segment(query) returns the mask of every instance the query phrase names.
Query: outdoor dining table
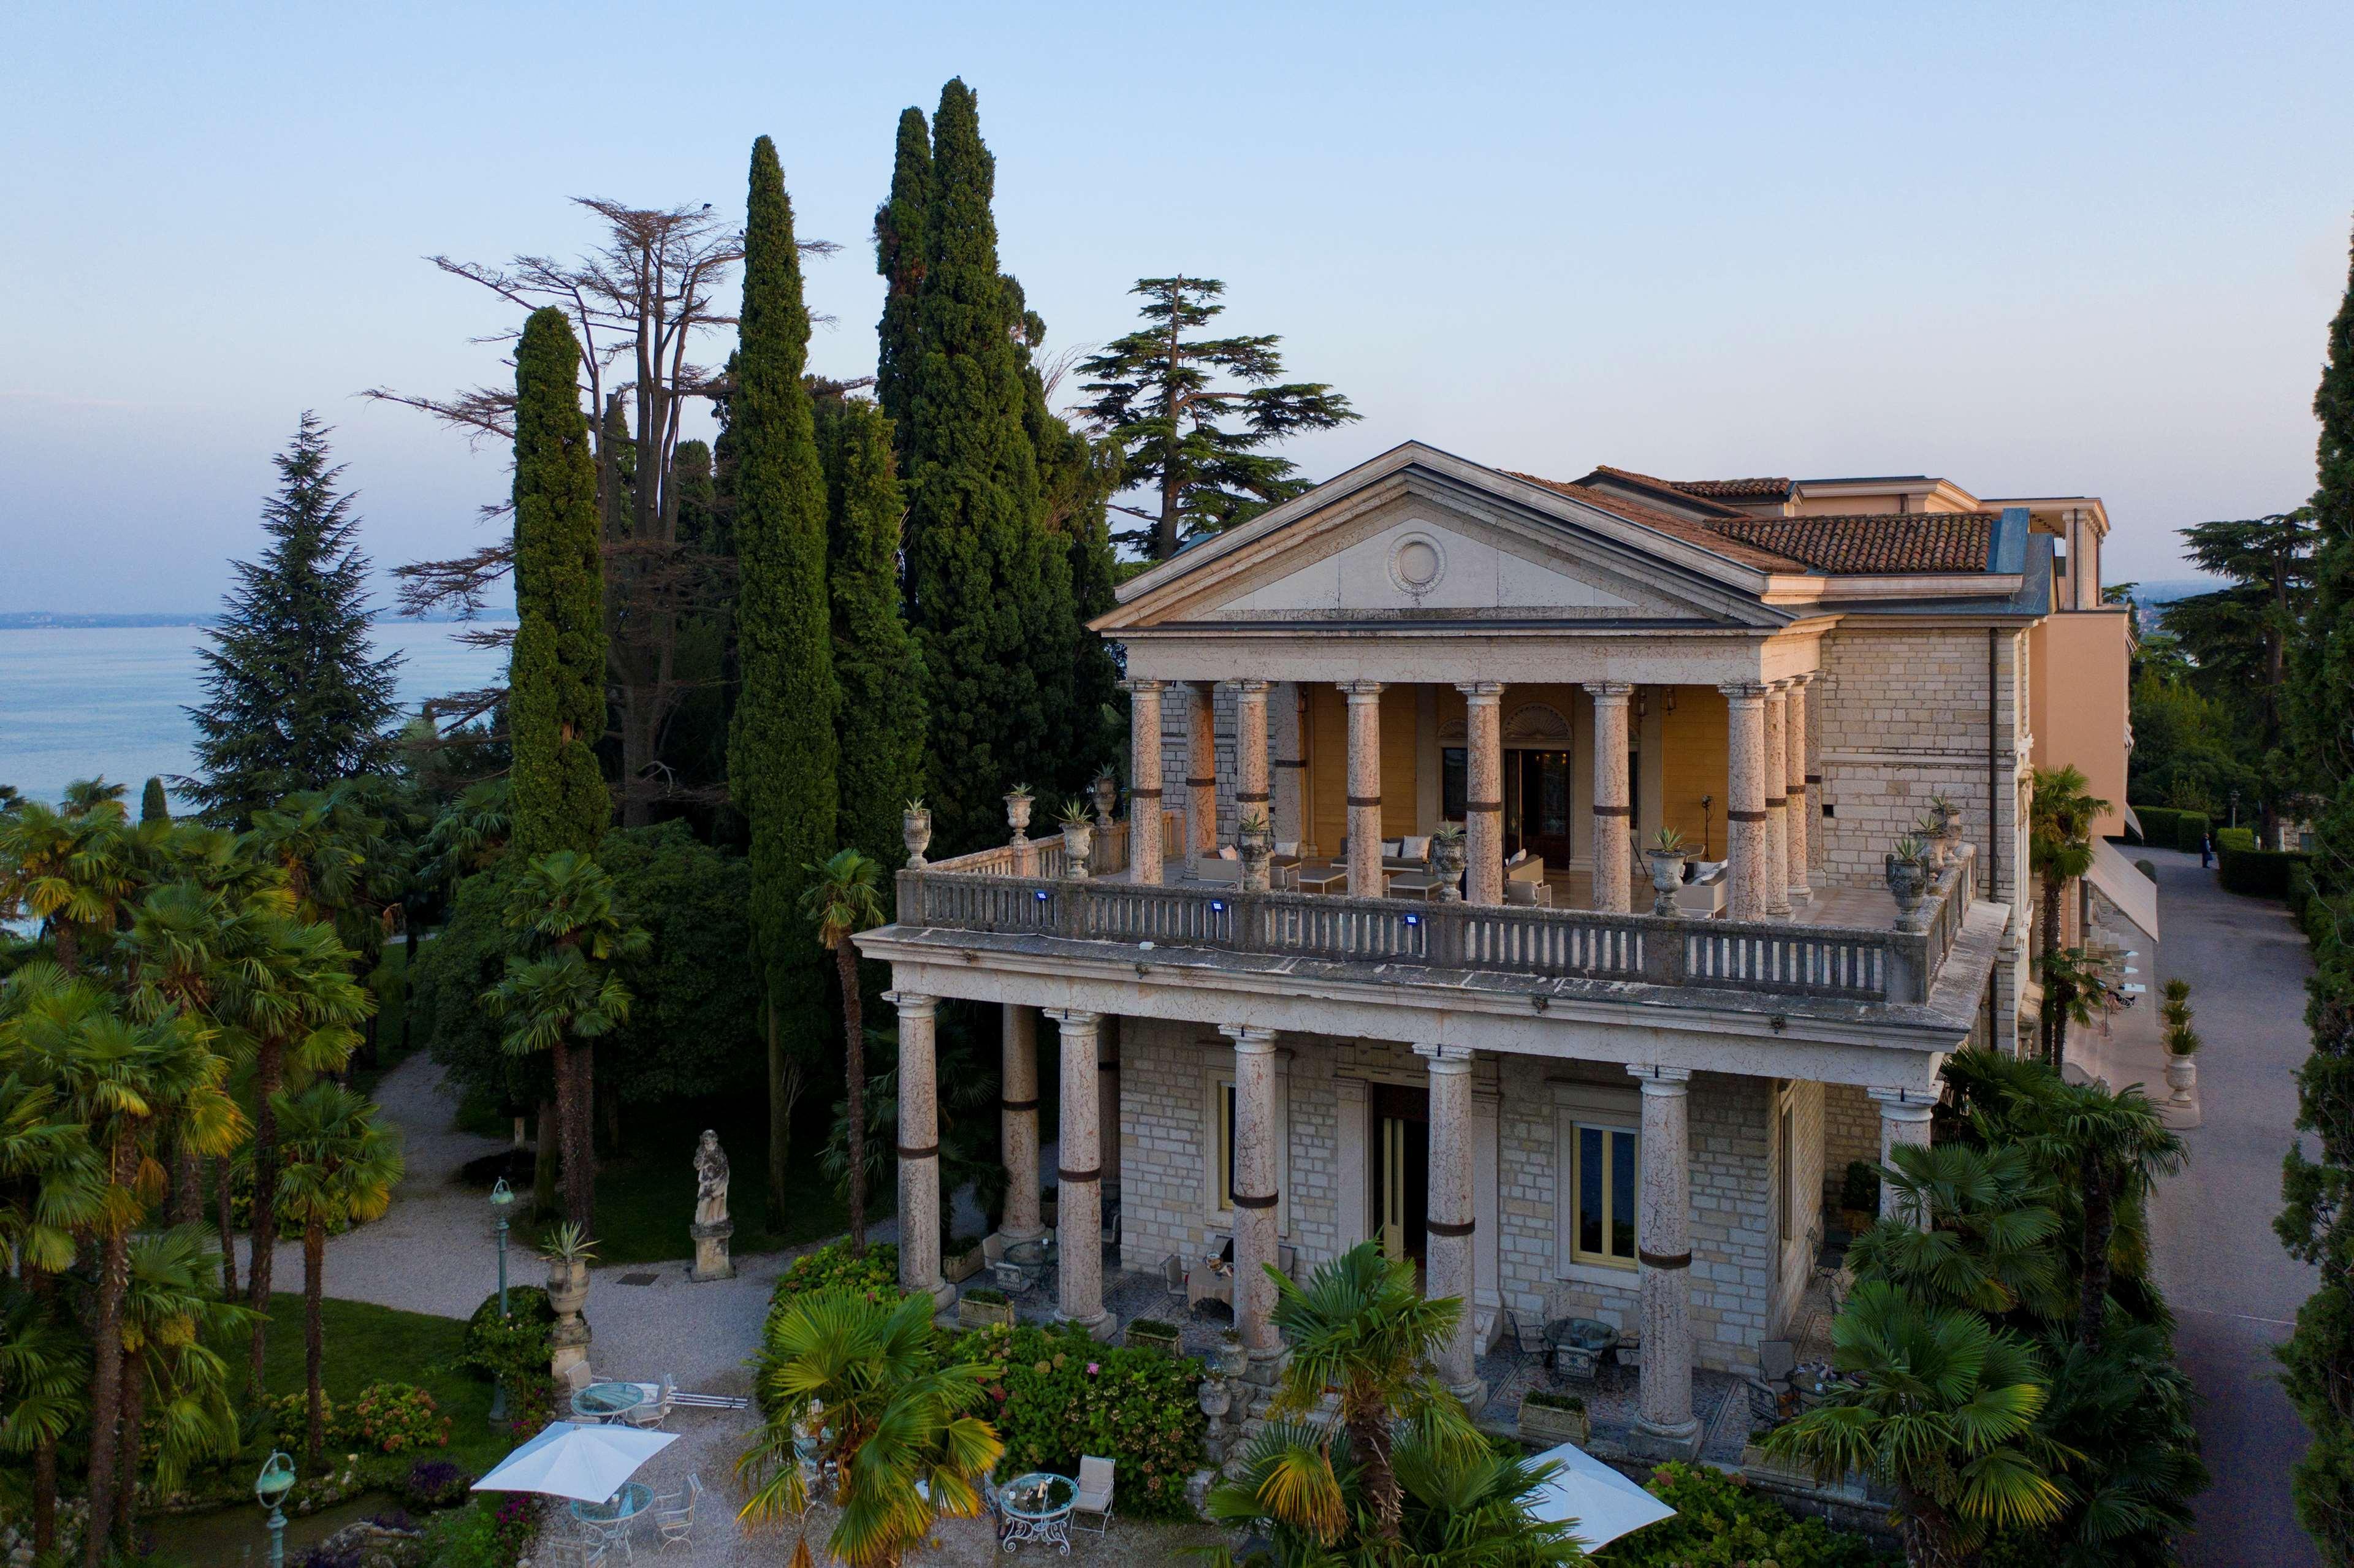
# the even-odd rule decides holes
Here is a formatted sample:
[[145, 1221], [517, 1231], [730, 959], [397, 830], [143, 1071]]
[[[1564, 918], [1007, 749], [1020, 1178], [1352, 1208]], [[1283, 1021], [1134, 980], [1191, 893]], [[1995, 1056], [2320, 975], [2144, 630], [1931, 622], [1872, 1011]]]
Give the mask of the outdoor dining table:
[[650, 1507], [652, 1499], [651, 1487], [643, 1483], [629, 1482], [602, 1504], [574, 1500], [569, 1506], [572, 1516], [584, 1523], [603, 1526], [627, 1523]]
[[648, 1397], [646, 1390], [639, 1383], [621, 1382], [599, 1382], [591, 1383], [572, 1395], [570, 1403], [573, 1412], [583, 1418], [601, 1422], [616, 1420], [631, 1409], [645, 1403]]
[[1005, 1485], [999, 1495], [999, 1505], [1004, 1519], [1003, 1550], [1011, 1554], [1023, 1541], [1056, 1545], [1064, 1555], [1069, 1554], [1068, 1520], [1077, 1495], [1077, 1484], [1069, 1478], [1048, 1472], [1031, 1472], [1019, 1477]]

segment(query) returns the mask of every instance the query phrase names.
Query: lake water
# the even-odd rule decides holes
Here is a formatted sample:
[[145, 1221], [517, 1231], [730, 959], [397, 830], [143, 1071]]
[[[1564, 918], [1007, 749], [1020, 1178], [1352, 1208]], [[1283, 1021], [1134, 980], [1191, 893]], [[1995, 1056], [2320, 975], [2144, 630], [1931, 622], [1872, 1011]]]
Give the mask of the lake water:
[[[129, 784], [133, 810], [146, 778], [187, 773], [193, 766], [194, 730], [183, 708], [200, 700], [203, 667], [195, 650], [205, 641], [203, 628], [185, 626], [0, 630], [0, 783], [13, 784], [28, 799], [55, 801], [69, 780], [97, 776]], [[497, 683], [504, 678], [504, 650], [471, 648], [453, 640], [457, 626], [386, 620], [374, 631], [378, 654], [399, 652], [398, 701], [410, 715], [430, 697]]]

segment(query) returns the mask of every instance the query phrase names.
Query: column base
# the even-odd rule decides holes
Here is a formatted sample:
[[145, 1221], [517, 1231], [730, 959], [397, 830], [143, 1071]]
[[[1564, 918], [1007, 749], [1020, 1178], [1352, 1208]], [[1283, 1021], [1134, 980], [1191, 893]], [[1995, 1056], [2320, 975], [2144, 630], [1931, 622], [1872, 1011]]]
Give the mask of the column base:
[[914, 1287], [929, 1295], [934, 1303], [936, 1312], [953, 1308], [959, 1298], [957, 1286], [943, 1279], [926, 1287]]
[[1628, 1446], [1631, 1452], [1645, 1458], [1666, 1460], [1695, 1460], [1701, 1449], [1702, 1426], [1696, 1418], [1671, 1427], [1657, 1427], [1647, 1422], [1639, 1422], [1630, 1434]]
[[1114, 1319], [1108, 1312], [1100, 1312], [1090, 1318], [1067, 1317], [1057, 1311], [1056, 1321], [1080, 1328], [1091, 1338], [1100, 1341], [1109, 1341], [1115, 1330]]
[[999, 1243], [1001, 1253], [1003, 1247], [1024, 1243], [1042, 1241], [1051, 1233], [1043, 1224], [1035, 1228], [1025, 1229], [1002, 1226], [992, 1234]]
[[1490, 1392], [1484, 1380], [1475, 1376], [1464, 1383], [1447, 1384], [1447, 1390], [1463, 1403], [1475, 1417], [1488, 1401]]
[[1279, 1344], [1270, 1349], [1249, 1351], [1244, 1377], [1246, 1382], [1258, 1386], [1272, 1388], [1278, 1383], [1288, 1353], [1288, 1347]]

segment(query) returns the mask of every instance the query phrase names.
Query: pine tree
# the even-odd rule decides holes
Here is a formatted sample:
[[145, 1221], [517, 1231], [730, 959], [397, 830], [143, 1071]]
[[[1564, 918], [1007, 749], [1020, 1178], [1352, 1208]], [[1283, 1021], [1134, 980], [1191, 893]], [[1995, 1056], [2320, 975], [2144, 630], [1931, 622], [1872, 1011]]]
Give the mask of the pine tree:
[[182, 781], [183, 791], [213, 821], [241, 828], [254, 812], [292, 793], [385, 768], [391, 758], [398, 654], [375, 658], [366, 584], [371, 563], [357, 548], [352, 495], [335, 490], [344, 469], [329, 464], [328, 428], [305, 410], [288, 450], [273, 460], [282, 479], [278, 493], [263, 504], [263, 528], [274, 541], [259, 562], [233, 562], [238, 582], [203, 650], [205, 701], [186, 710], [196, 728], [198, 777]]
[[[1149, 301], [1140, 313], [1151, 325], [1116, 341], [1078, 366], [1095, 397], [1087, 413], [1123, 450], [1128, 482], [1159, 492], [1153, 506], [1118, 508], [1146, 524], [1116, 536], [1121, 542], [1141, 545], [1151, 560], [1168, 559], [1188, 537], [1228, 528], [1310, 487], [1289, 462], [1262, 450], [1299, 431], [1330, 429], [1359, 418], [1345, 397], [1323, 383], [1278, 383], [1284, 370], [1276, 335], [1189, 340], [1184, 334], [1224, 313], [1222, 281], [1178, 277], [1140, 279], [1130, 291]], [[1242, 385], [1221, 390], [1213, 382], [1221, 373]]]
[[925, 675], [913, 634], [903, 618], [898, 577], [901, 491], [893, 471], [891, 428], [874, 401], [835, 397], [819, 403], [820, 442], [826, 469], [829, 525], [827, 578], [832, 612], [833, 671], [841, 693], [836, 840], [886, 867], [898, 864], [903, 853], [899, 815], [904, 803], [924, 794]]
[[908, 558], [911, 611], [927, 674], [929, 727], [926, 774], [940, 849], [952, 854], [1003, 837], [998, 798], [1014, 781], [1047, 784], [1073, 767], [1068, 701], [1055, 702], [1052, 687], [1068, 688], [1076, 635], [1068, 566], [1058, 539], [1044, 526], [1040, 473], [1025, 424], [1026, 393], [1009, 291], [999, 273], [991, 198], [994, 162], [980, 138], [975, 95], [959, 79], [946, 85], [933, 123], [932, 193], [925, 225], [927, 258], [917, 313], [923, 351], [910, 395]]
[[880, 410], [892, 423], [897, 465], [904, 473], [910, 465], [912, 387], [922, 351], [918, 319], [918, 294], [926, 265], [925, 228], [932, 185], [931, 153], [927, 124], [921, 111], [910, 105], [900, 117], [894, 174], [889, 197], [876, 211], [875, 225], [877, 272], [887, 281], [885, 306], [879, 327], [880, 346], [875, 387]]
[[792, 1047], [823, 1029], [822, 958], [797, 914], [811, 870], [833, 853], [836, 809], [835, 688], [826, 590], [826, 497], [809, 394], [802, 379], [810, 330], [790, 209], [774, 145], [765, 135], [754, 143], [749, 180], [743, 298], [729, 429], [737, 443], [735, 537], [740, 575], [736, 622], [740, 684], [729, 747], [730, 796], [749, 822], [753, 941], [767, 995], [770, 1115], [769, 1175], [771, 1213], [782, 1213], [792, 1104], [801, 1086]]
[[512, 740], [513, 852], [525, 863], [560, 849], [591, 855], [611, 821], [612, 805], [594, 748], [606, 731], [606, 647], [596, 464], [576, 382], [578, 345], [563, 311], [545, 306], [530, 314], [517, 347], [514, 501], [516, 602], [519, 624], [511, 656], [509, 708]]
[[166, 790], [162, 778], [151, 777], [146, 782], [142, 795], [141, 821], [171, 821], [171, 815]]

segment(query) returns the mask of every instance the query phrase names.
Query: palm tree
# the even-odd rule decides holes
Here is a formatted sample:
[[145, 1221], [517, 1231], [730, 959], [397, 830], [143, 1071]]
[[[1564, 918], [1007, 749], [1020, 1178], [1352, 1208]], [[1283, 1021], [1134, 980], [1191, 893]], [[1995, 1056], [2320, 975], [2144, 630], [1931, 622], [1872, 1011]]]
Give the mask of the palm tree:
[[2062, 1230], [2047, 1181], [2025, 1149], [2013, 1143], [1986, 1147], [1955, 1142], [1933, 1145], [1899, 1145], [1882, 1177], [1898, 1195], [1896, 1215], [1874, 1224], [1857, 1240], [1846, 1261], [1857, 1278], [1883, 1278], [1920, 1300], [2002, 1315], [2025, 1308], [2050, 1317], [2065, 1309], [2066, 1291], [2061, 1259], [2050, 1240]]
[[908, 1549], [928, 1538], [940, 1517], [971, 1517], [981, 1510], [981, 1483], [1004, 1453], [997, 1430], [979, 1414], [988, 1404], [987, 1385], [1002, 1369], [990, 1362], [941, 1364], [930, 1301], [920, 1294], [882, 1303], [848, 1287], [832, 1287], [790, 1298], [770, 1321], [756, 1367], [756, 1391], [766, 1421], [738, 1458], [737, 1476], [749, 1493], [740, 1516], [753, 1524], [796, 1521], [793, 1568], [809, 1568], [813, 1561], [806, 1537], [809, 1494], [796, 1436], [814, 1431], [817, 1459], [837, 1472], [840, 1518], [826, 1545], [832, 1556], [856, 1568], [895, 1568]]
[[59, 1320], [51, 1296], [27, 1288], [10, 1291], [0, 1305], [0, 1452], [33, 1455], [33, 1529], [35, 1555], [44, 1560], [56, 1548], [57, 1458], [58, 1444], [88, 1413], [89, 1340], [78, 1327]]
[[[1320, 1483], [1324, 1435], [1307, 1423], [1274, 1422], [1264, 1426], [1246, 1451], [1240, 1474], [1212, 1488], [1206, 1511], [1214, 1520], [1268, 1537], [1274, 1563], [1287, 1568], [1322, 1564], [1411, 1563], [1418, 1568], [1553, 1568], [1588, 1561], [1570, 1522], [1535, 1520], [1528, 1510], [1557, 1467], [1527, 1456], [1449, 1442], [1433, 1443], [1418, 1429], [1407, 1429], [1392, 1452], [1403, 1500], [1399, 1538], [1394, 1543], [1383, 1539], [1363, 1510], [1359, 1469], [1347, 1465], [1339, 1472], [1342, 1511], [1336, 1515]], [[1215, 1568], [1233, 1568], [1231, 1554], [1222, 1548], [1207, 1556]], [[1297, 1518], [1276, 1509], [1302, 1509]]]
[[2180, 1171], [2188, 1157], [2182, 1139], [2166, 1127], [2137, 1085], [2114, 1092], [2098, 1084], [2054, 1085], [2044, 1103], [2044, 1130], [2039, 1139], [2055, 1164], [2064, 1161], [2074, 1166], [2081, 1208], [2082, 1255], [2076, 1339], [2088, 1352], [2100, 1349], [2114, 1268], [2113, 1261], [2121, 1208], [2139, 1212], [2155, 1178]]
[[159, 1491], [179, 1490], [192, 1467], [236, 1454], [240, 1426], [230, 1396], [230, 1366], [210, 1344], [244, 1326], [246, 1309], [217, 1298], [208, 1287], [217, 1262], [205, 1227], [189, 1224], [133, 1238], [122, 1317], [124, 1361], [116, 1531], [122, 1541], [135, 1541], [135, 1501], [143, 1446], [151, 1436], [156, 1442], [155, 1478]]
[[1884, 1280], [1861, 1281], [1833, 1325], [1834, 1365], [1861, 1381], [1767, 1435], [1767, 1453], [1809, 1466], [1826, 1480], [1858, 1469], [1869, 1472], [1894, 1489], [1900, 1538], [1912, 1568], [1956, 1568], [1969, 1562], [1989, 1531], [2009, 1525], [2041, 1530], [2059, 1518], [2067, 1499], [2053, 1476], [2073, 1456], [2037, 1427], [2047, 1395], [2043, 1368], [2031, 1345], [1969, 1309], [1921, 1305]]
[[854, 934], [883, 924], [885, 917], [879, 892], [881, 870], [878, 864], [854, 849], [843, 849], [823, 863], [805, 866], [812, 880], [802, 899], [803, 913], [817, 925], [819, 945], [834, 953], [843, 1016], [847, 1109], [849, 1235], [854, 1255], [864, 1255], [866, 1188], [864, 1022]]
[[593, 1235], [594, 1181], [592, 1145], [593, 1066], [587, 1052], [575, 1050], [575, 1041], [594, 1040], [627, 1022], [633, 998], [613, 967], [617, 960], [644, 954], [651, 939], [617, 907], [613, 882], [591, 859], [561, 850], [531, 863], [510, 892], [505, 918], [518, 949], [507, 957], [505, 977], [482, 998], [493, 1016], [513, 1019], [503, 1044], [511, 1055], [550, 1052], [555, 1068], [567, 1219]]
[[[2041, 955], [2047, 963], [2059, 952], [2062, 896], [2067, 885], [2089, 872], [2093, 857], [2091, 830], [2097, 818], [2110, 810], [2110, 801], [2090, 795], [2087, 779], [2073, 766], [2034, 769], [2030, 817], [2030, 864], [2041, 881]], [[2055, 1060], [2053, 1012], [2048, 985], [2042, 1021], [2046, 1058]]]
[[322, 1307], [325, 1239], [329, 1226], [364, 1223], [382, 1216], [405, 1170], [398, 1135], [380, 1122], [377, 1107], [359, 1095], [331, 1082], [319, 1082], [299, 1097], [280, 1096], [277, 1107], [285, 1157], [284, 1194], [290, 1210], [303, 1222], [307, 1446], [310, 1461], [317, 1463], [324, 1438]]
[[2105, 965], [2091, 958], [2083, 947], [2072, 947], [2044, 955], [2038, 964], [2045, 992], [2042, 1014], [2046, 1029], [2044, 1061], [2055, 1068], [2063, 1064], [2067, 1028], [2072, 1022], [2089, 1026], [2105, 1008], [2111, 991]]
[[1290, 1479], [1314, 1499], [1307, 1511], [1330, 1520], [1341, 1516], [1343, 1489], [1330, 1450], [1333, 1436], [1345, 1430], [1363, 1499], [1381, 1538], [1395, 1542], [1401, 1535], [1403, 1501], [1393, 1457], [1395, 1425], [1402, 1420], [1414, 1423], [1432, 1444], [1476, 1446], [1480, 1441], [1463, 1405], [1437, 1382], [1432, 1358], [1458, 1324], [1464, 1305], [1457, 1298], [1426, 1298], [1416, 1287], [1411, 1260], [1387, 1258], [1371, 1240], [1318, 1268], [1305, 1287], [1269, 1266], [1278, 1294], [1272, 1319], [1289, 1339], [1290, 1355], [1272, 1413], [1278, 1417], [1306, 1416], [1332, 1391], [1340, 1400], [1341, 1426], [1320, 1444], [1320, 1467]]
[[70, 974], [83, 967], [86, 947], [103, 950], [112, 942], [122, 908], [140, 891], [143, 876], [154, 870], [171, 834], [170, 823], [129, 824], [120, 802], [99, 801], [84, 810], [59, 810], [34, 801], [0, 816], [0, 907], [19, 906], [40, 919], [52, 938], [58, 965]]

